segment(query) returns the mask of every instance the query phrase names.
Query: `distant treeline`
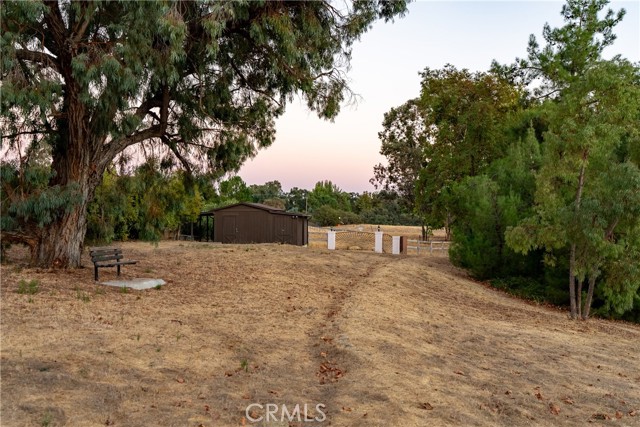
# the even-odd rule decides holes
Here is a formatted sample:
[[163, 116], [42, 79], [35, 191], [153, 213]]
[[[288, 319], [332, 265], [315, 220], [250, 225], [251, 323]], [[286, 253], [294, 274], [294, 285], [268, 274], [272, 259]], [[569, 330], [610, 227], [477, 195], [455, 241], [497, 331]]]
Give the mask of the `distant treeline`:
[[415, 225], [420, 223], [405, 200], [392, 191], [349, 193], [343, 191], [330, 181], [319, 182], [310, 190], [295, 187], [286, 193], [278, 181], [271, 181], [261, 185], [248, 185], [237, 175], [224, 179], [216, 180], [206, 176], [188, 176], [182, 172], [164, 168], [152, 159], [128, 173], [117, 173], [114, 167], [105, 174], [101, 185], [97, 188], [95, 198], [89, 207], [87, 239], [95, 241], [103, 241], [133, 239], [158, 240], [165, 232], [178, 230], [181, 225], [196, 221], [201, 212], [240, 202], [261, 203], [285, 210], [311, 214], [311, 223], [321, 226], [331, 226], [357, 223]]

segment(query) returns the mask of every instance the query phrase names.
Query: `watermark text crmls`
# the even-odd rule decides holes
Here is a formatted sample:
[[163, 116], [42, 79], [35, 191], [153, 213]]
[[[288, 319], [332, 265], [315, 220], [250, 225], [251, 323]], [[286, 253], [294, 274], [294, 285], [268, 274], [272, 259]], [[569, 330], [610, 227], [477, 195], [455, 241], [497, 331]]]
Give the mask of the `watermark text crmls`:
[[301, 422], [322, 422], [326, 420], [326, 415], [324, 411], [327, 405], [320, 403], [314, 405], [305, 403], [292, 405], [269, 403], [264, 404], [256, 403], [252, 403], [246, 407], [245, 414], [248, 421], [253, 423], [258, 422], [268, 422], [272, 421], [277, 422], [292, 421]]

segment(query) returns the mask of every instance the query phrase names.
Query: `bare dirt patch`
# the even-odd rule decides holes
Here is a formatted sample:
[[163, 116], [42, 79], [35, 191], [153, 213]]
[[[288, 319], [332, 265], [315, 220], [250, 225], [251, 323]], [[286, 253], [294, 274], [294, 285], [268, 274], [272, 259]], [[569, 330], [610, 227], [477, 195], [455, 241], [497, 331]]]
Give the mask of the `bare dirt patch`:
[[[25, 268], [26, 253], [20, 248], [11, 249], [2, 266], [1, 426], [151, 426], [239, 426], [243, 425], [422, 426], [430, 425], [527, 426], [640, 425], [640, 326], [600, 320], [570, 322], [563, 311], [525, 303], [470, 280], [441, 256], [395, 256], [356, 251], [336, 251], [275, 245], [219, 245], [207, 243], [162, 242], [156, 247], [143, 243], [122, 244], [126, 256], [140, 263], [123, 267], [123, 278], [154, 277], [168, 281], [160, 290], [127, 291], [94, 284], [92, 268], [65, 271]], [[251, 404], [308, 405], [309, 422], [294, 420], [252, 424], [244, 409]], [[37, 291], [18, 293], [21, 281], [37, 280]], [[115, 279], [115, 269], [100, 271], [101, 280]], [[314, 409], [317, 404], [324, 404], [325, 422], [312, 421], [323, 417]], [[256, 405], [253, 417], [264, 416]]]

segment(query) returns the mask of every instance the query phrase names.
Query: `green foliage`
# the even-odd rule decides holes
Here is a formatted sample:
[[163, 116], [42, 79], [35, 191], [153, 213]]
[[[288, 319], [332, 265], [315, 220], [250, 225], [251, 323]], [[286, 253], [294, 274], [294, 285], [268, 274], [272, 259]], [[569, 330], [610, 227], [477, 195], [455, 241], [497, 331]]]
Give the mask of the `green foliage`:
[[314, 210], [311, 220], [319, 226], [333, 226], [351, 224], [356, 224], [361, 222], [361, 218], [352, 212], [336, 209], [328, 205], [324, 205]]
[[88, 228], [86, 238], [91, 241], [102, 242], [110, 242], [114, 240], [127, 240], [131, 226], [135, 223], [138, 213], [135, 203], [134, 178], [127, 175], [120, 176], [111, 170], [104, 173], [102, 184], [96, 188], [95, 199], [88, 207]]
[[640, 261], [640, 230], [635, 230], [619, 241], [621, 253], [616, 257], [612, 257], [605, 266], [602, 283], [597, 289], [595, 303], [596, 313], [607, 317], [622, 318], [633, 320], [640, 323]]
[[82, 291], [79, 289], [77, 289], [76, 292], [76, 298], [81, 301], [85, 303], [91, 302], [90, 301], [90, 296], [86, 293]]
[[249, 190], [251, 193], [251, 201], [258, 203], [263, 203], [267, 200], [284, 200], [284, 193], [282, 189], [281, 183], [278, 181], [271, 181], [261, 185], [253, 185], [249, 186]]
[[374, 167], [374, 177], [369, 181], [378, 188], [398, 193], [409, 207], [415, 204], [415, 184], [421, 169], [427, 162], [425, 150], [429, 143], [430, 134], [427, 125], [427, 119], [423, 116], [426, 112], [421, 107], [419, 100], [411, 100], [397, 108], [393, 108], [384, 115], [383, 126], [383, 131], [379, 132], [378, 136], [381, 141], [380, 154], [386, 157], [387, 164], [379, 164]]
[[308, 195], [309, 191], [305, 189], [301, 189], [297, 187], [293, 187], [285, 196], [286, 200], [285, 208], [289, 211], [293, 211], [306, 213], [308, 210]]
[[504, 132], [504, 123], [507, 117], [518, 109], [520, 94], [517, 88], [507, 82], [487, 73], [473, 73], [448, 65], [440, 70], [425, 69], [422, 73], [421, 96], [387, 112], [383, 122], [384, 130], [379, 134], [382, 144], [381, 152], [387, 159], [387, 165], [375, 166], [372, 182], [384, 189], [398, 192], [408, 207], [413, 207], [424, 222], [437, 227], [444, 225], [448, 229], [456, 217], [451, 208], [451, 187], [466, 176], [474, 176], [482, 172], [490, 162], [504, 154], [507, 144]]
[[396, 192], [382, 190], [374, 194], [364, 193], [357, 198], [354, 203], [354, 209], [361, 218], [362, 223], [384, 225], [420, 225], [420, 220], [413, 213], [411, 208], [405, 204], [405, 198]]
[[319, 181], [308, 194], [308, 207], [309, 211], [313, 212], [317, 209], [323, 206], [328, 206], [336, 210], [349, 211], [351, 210], [350, 200], [349, 195], [341, 190], [334, 184], [330, 181]]
[[269, 199], [264, 199], [262, 203], [268, 206], [270, 206], [279, 209], [285, 210], [286, 206], [286, 202], [284, 199], [278, 198], [267, 198]]
[[525, 139], [509, 147], [507, 156], [492, 163], [485, 174], [473, 177], [467, 177], [453, 187], [451, 202], [457, 217], [452, 233], [453, 243], [449, 254], [454, 264], [469, 269], [474, 276], [481, 279], [512, 276], [537, 276], [541, 260], [539, 251], [526, 256], [515, 253], [505, 242], [505, 232], [508, 227], [512, 227], [532, 212], [533, 196], [535, 189], [535, 174], [541, 163], [539, 144], [531, 128]]
[[43, 415], [42, 417], [41, 424], [42, 427], [49, 427], [53, 421], [53, 417], [51, 413], [48, 411], [46, 411]]
[[219, 185], [219, 195], [220, 201], [227, 200], [233, 200], [237, 202], [248, 202], [252, 201], [252, 194], [251, 190], [242, 179], [240, 176], [236, 175], [228, 179], [221, 181]]
[[71, 184], [65, 186], [55, 185], [50, 187], [49, 182], [54, 175], [48, 167], [35, 164], [24, 164], [19, 166], [11, 162], [1, 161], [0, 166], [0, 190], [1, 210], [0, 223], [3, 231], [23, 233], [27, 232], [28, 224], [35, 223], [39, 227], [43, 227], [51, 223], [65, 213], [71, 211], [81, 200], [77, 185]]
[[33, 295], [39, 292], [40, 281], [33, 279], [28, 282], [22, 278], [18, 284], [17, 294], [24, 294]]
[[538, 281], [530, 277], [517, 277], [510, 277], [492, 280], [491, 285], [498, 289], [506, 291], [516, 296], [524, 298], [532, 299], [539, 302], [547, 300], [543, 285]]
[[[604, 311], [628, 310], [637, 288], [636, 280], [613, 272], [622, 261], [637, 264], [638, 258], [628, 258], [633, 252], [640, 219], [640, 171], [637, 164], [629, 160], [629, 147], [638, 143], [640, 110], [640, 68], [619, 57], [606, 61], [601, 58], [602, 49], [614, 42], [613, 26], [625, 15], [623, 11], [616, 14], [610, 9], [602, 19], [599, 14], [606, 4], [603, 0], [583, 1], [569, 0], [562, 10], [567, 25], [556, 30], [546, 26], [543, 33], [548, 45], [541, 50], [533, 36], [530, 42], [528, 67], [544, 82], [540, 89], [549, 91], [544, 106], [549, 128], [544, 137], [542, 165], [536, 177], [535, 212], [507, 232], [507, 242], [514, 249], [523, 252], [542, 247], [551, 254], [547, 260], [554, 260], [553, 253], [559, 250], [569, 250], [569, 286], [572, 316], [588, 317], [595, 285], [606, 287], [594, 295], [605, 298]], [[583, 282], [589, 284], [583, 313], [581, 289]]]
[[155, 161], [150, 161], [136, 169], [134, 175], [118, 175], [111, 171], [105, 173], [102, 184], [96, 190], [95, 198], [88, 208], [88, 229], [87, 238], [94, 241], [125, 240], [130, 238], [157, 241], [165, 230], [177, 230], [182, 223], [196, 221], [203, 206], [203, 201], [197, 183], [180, 173], [165, 175], [157, 171], [157, 167]]

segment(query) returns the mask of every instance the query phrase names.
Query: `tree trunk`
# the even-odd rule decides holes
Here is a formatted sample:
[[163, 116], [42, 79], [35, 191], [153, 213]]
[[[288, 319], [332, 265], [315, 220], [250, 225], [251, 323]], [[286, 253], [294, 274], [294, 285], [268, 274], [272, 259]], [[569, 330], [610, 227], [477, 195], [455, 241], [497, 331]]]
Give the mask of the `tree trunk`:
[[571, 319], [576, 319], [577, 315], [576, 303], [575, 280], [575, 259], [576, 245], [572, 243], [571, 248], [570, 255], [569, 278], [569, 283], [570, 305], [570, 313]]
[[[582, 297], [576, 295], [575, 284], [576, 245], [575, 243], [571, 243], [570, 256], [570, 270], [569, 275], [570, 297], [570, 314], [572, 319], [577, 319], [577, 310], [582, 309], [576, 307], [576, 299]], [[580, 170], [577, 189], [575, 199], [575, 206], [574, 213], [576, 219], [580, 209], [582, 194], [584, 186], [586, 163], [588, 156], [588, 150], [584, 150], [582, 158], [582, 162]]]
[[58, 163], [58, 167], [65, 167], [66, 171], [55, 176], [58, 184], [63, 186], [73, 184], [78, 186], [79, 202], [70, 206], [51, 223], [44, 226], [40, 233], [40, 238], [34, 252], [35, 258], [31, 260], [33, 264], [45, 267], [81, 267], [81, 259], [85, 235], [87, 228], [87, 208], [94, 195], [96, 188], [99, 184], [102, 173], [98, 174], [96, 170], [87, 166], [80, 166], [81, 163], [74, 163], [65, 160]]
[[582, 315], [582, 319], [585, 320], [589, 319], [591, 305], [592, 301], [593, 295], [596, 279], [596, 274], [594, 274], [589, 276], [589, 283], [588, 290], [586, 298]]
[[42, 233], [42, 237], [38, 244], [35, 252], [36, 258], [34, 262], [36, 265], [48, 267], [80, 267], [83, 248], [84, 239], [87, 227], [87, 213], [88, 199], [85, 197], [81, 203], [73, 206], [71, 212], [66, 212], [56, 221], [46, 226]]
[[577, 317], [582, 317], [582, 292], [583, 280], [576, 278], [576, 301], [577, 313]]
[[452, 221], [453, 221], [451, 213], [448, 210], [446, 215], [445, 222], [445, 227], [444, 225], [445, 231], [445, 240], [450, 242], [451, 238], [451, 229]]
[[78, 100], [70, 99], [65, 116], [58, 120], [57, 138], [52, 147], [52, 169], [55, 173], [50, 182], [50, 186], [58, 186], [68, 188], [73, 185], [77, 186], [78, 202], [65, 207], [65, 212], [60, 212], [52, 222], [44, 226], [38, 233], [40, 237], [31, 263], [45, 267], [73, 268], [81, 266], [81, 258], [87, 226], [87, 208], [94, 195], [96, 187], [100, 184], [107, 162], [99, 157], [102, 153], [97, 149], [101, 145], [89, 138], [84, 107]]

